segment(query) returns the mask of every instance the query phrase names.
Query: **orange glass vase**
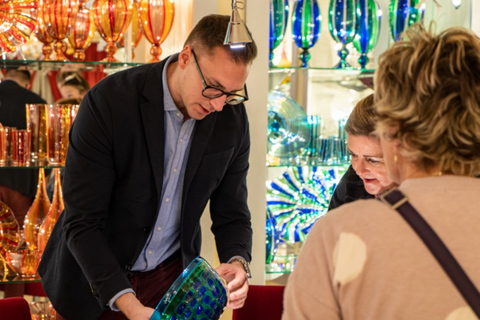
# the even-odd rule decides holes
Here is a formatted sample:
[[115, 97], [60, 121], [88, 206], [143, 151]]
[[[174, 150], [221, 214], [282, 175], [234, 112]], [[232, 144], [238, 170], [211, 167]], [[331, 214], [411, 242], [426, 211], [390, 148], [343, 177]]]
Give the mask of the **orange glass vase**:
[[48, 32], [55, 41], [54, 47], [56, 52], [55, 59], [57, 61], [69, 61], [64, 54], [67, 45], [62, 41], [67, 38], [71, 31], [77, 13], [79, 8], [79, 4], [77, 0], [43, 0], [43, 14], [47, 32]]
[[75, 51], [73, 57], [78, 61], [82, 61], [85, 59], [85, 55], [84, 51], [89, 47], [94, 36], [96, 30], [93, 13], [82, 5], [78, 12], [71, 32], [68, 39]]
[[25, 217], [24, 224], [24, 236], [27, 248], [32, 251], [37, 250], [38, 236], [38, 232], [41, 225], [49, 210], [51, 205], [47, 195], [46, 188], [46, 184], [44, 168], [40, 168], [39, 171], [38, 183], [37, 188], [37, 192], [34, 200]]
[[16, 250], [19, 244], [20, 240], [20, 228], [12, 210], [4, 203], [0, 200], [0, 259], [5, 262], [6, 253], [10, 251]]
[[[134, 50], [138, 45], [141, 39], [143, 34], [142, 29], [139, 18], [139, 14], [138, 3], [134, 2], [132, 6], [132, 14], [131, 25], [132, 35], [131, 39], [132, 53], [132, 58], [136, 57], [135, 56]], [[124, 47], [126, 47], [125, 38], [125, 36], [123, 36], [120, 41], [120, 44]]]
[[95, 0], [91, 9], [94, 14], [97, 30], [104, 40], [108, 43], [106, 49], [107, 56], [102, 62], [120, 62], [113, 57], [117, 49], [116, 48], [116, 44], [121, 38], [131, 22], [132, 14], [132, 2], [129, 0]]
[[43, 44], [42, 48], [43, 60], [47, 61], [51, 60], [50, 56], [53, 50], [52, 45], [53, 39], [47, 31], [46, 28], [44, 16], [44, 12], [45, 4], [44, 0], [40, 0], [38, 3], [37, 18], [37, 25], [34, 31], [35, 37]]
[[174, 4], [173, 0], [160, 0], [156, 1], [146, 0], [140, 0], [139, 5], [139, 11], [142, 28], [146, 38], [152, 45], [150, 52], [153, 58], [148, 62], [158, 62], [162, 51], [160, 47], [161, 44], [169, 34], [173, 23], [174, 13]]
[[64, 209], [63, 195], [62, 194], [60, 169], [56, 168], [54, 171], [54, 192], [52, 202], [49, 210], [43, 222], [40, 226], [38, 236], [38, 251], [43, 252], [50, 236], [57, 221]]

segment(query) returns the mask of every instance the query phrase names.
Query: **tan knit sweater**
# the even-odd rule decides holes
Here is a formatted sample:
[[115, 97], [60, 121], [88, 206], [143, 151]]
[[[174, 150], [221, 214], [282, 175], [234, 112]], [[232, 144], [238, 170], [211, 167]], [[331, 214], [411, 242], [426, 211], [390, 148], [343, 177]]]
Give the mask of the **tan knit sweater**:
[[[318, 319], [371, 320], [413, 319], [424, 320], [476, 320], [473, 313], [424, 243], [398, 213], [377, 200], [360, 200], [340, 207], [317, 221], [304, 244], [295, 269], [289, 278], [284, 297], [284, 320]], [[454, 255], [475, 284], [480, 290], [480, 179], [455, 176], [442, 176], [406, 180], [400, 188], [412, 204], [434, 229]]]

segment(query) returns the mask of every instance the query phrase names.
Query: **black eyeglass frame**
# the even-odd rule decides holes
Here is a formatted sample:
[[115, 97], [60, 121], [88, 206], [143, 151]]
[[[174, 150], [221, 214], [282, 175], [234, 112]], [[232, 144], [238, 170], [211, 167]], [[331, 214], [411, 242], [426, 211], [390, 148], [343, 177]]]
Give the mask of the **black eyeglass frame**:
[[[202, 96], [211, 99], [215, 99], [220, 97], [226, 94], [226, 99], [225, 103], [231, 105], [237, 105], [241, 103], [249, 100], [246, 84], [245, 84], [243, 89], [246, 95], [242, 95], [235, 93], [225, 91], [215, 86], [209, 85], [206, 82], [200, 67], [197, 60], [196, 55], [193, 49], [191, 49], [192, 54], [203, 85]], [[208, 89], [213, 89], [222, 92], [217, 95], [208, 95], [204, 93]], [[228, 101], [229, 97], [238, 97], [243, 100], [235, 100]]]

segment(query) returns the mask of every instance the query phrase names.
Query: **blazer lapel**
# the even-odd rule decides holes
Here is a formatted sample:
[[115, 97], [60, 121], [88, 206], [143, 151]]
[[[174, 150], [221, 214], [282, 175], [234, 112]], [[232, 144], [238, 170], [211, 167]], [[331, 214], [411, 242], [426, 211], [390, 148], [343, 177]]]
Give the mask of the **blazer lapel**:
[[147, 75], [146, 84], [142, 95], [148, 100], [140, 105], [140, 109], [142, 116], [144, 127], [144, 131], [148, 152], [157, 190], [158, 199], [160, 199], [163, 183], [164, 157], [164, 141], [165, 137], [164, 130], [164, 112], [163, 95], [162, 72], [167, 58], [153, 67]]

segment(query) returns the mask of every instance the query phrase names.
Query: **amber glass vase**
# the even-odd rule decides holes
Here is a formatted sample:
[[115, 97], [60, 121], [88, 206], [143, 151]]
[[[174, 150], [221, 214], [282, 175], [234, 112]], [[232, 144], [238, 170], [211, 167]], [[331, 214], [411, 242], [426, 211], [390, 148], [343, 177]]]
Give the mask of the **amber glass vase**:
[[131, 21], [132, 15], [132, 2], [129, 0], [95, 0], [91, 9], [95, 17], [95, 23], [97, 30], [104, 40], [108, 43], [106, 49], [107, 56], [102, 62], [118, 62], [118, 60], [113, 57], [116, 51], [116, 44], [123, 36]]
[[94, 36], [96, 30], [93, 13], [82, 5], [77, 13], [73, 27], [68, 39], [75, 51], [74, 56], [75, 60], [80, 61], [85, 60], [85, 50], [89, 47]]
[[35, 37], [43, 44], [42, 48], [43, 60], [47, 61], [51, 60], [50, 56], [53, 50], [52, 45], [54, 39], [50, 35], [47, 31], [45, 21], [44, 15], [45, 7], [45, 0], [38, 0], [37, 19], [37, 25], [34, 31]]
[[17, 221], [12, 210], [5, 204], [0, 200], [0, 275], [3, 275], [5, 278], [9, 273], [7, 263], [6, 254], [10, 251], [16, 250], [19, 244], [20, 240], [20, 229]]
[[24, 224], [24, 236], [27, 247], [30, 250], [37, 250], [38, 236], [38, 232], [41, 225], [49, 210], [51, 205], [47, 195], [46, 188], [46, 184], [44, 168], [40, 168], [39, 171], [38, 183], [37, 188], [37, 192], [34, 200], [25, 217]]
[[49, 210], [43, 222], [40, 226], [38, 236], [38, 251], [43, 252], [50, 236], [57, 221], [64, 209], [63, 194], [62, 196], [61, 182], [60, 169], [56, 168], [54, 171], [54, 192], [52, 202]]

